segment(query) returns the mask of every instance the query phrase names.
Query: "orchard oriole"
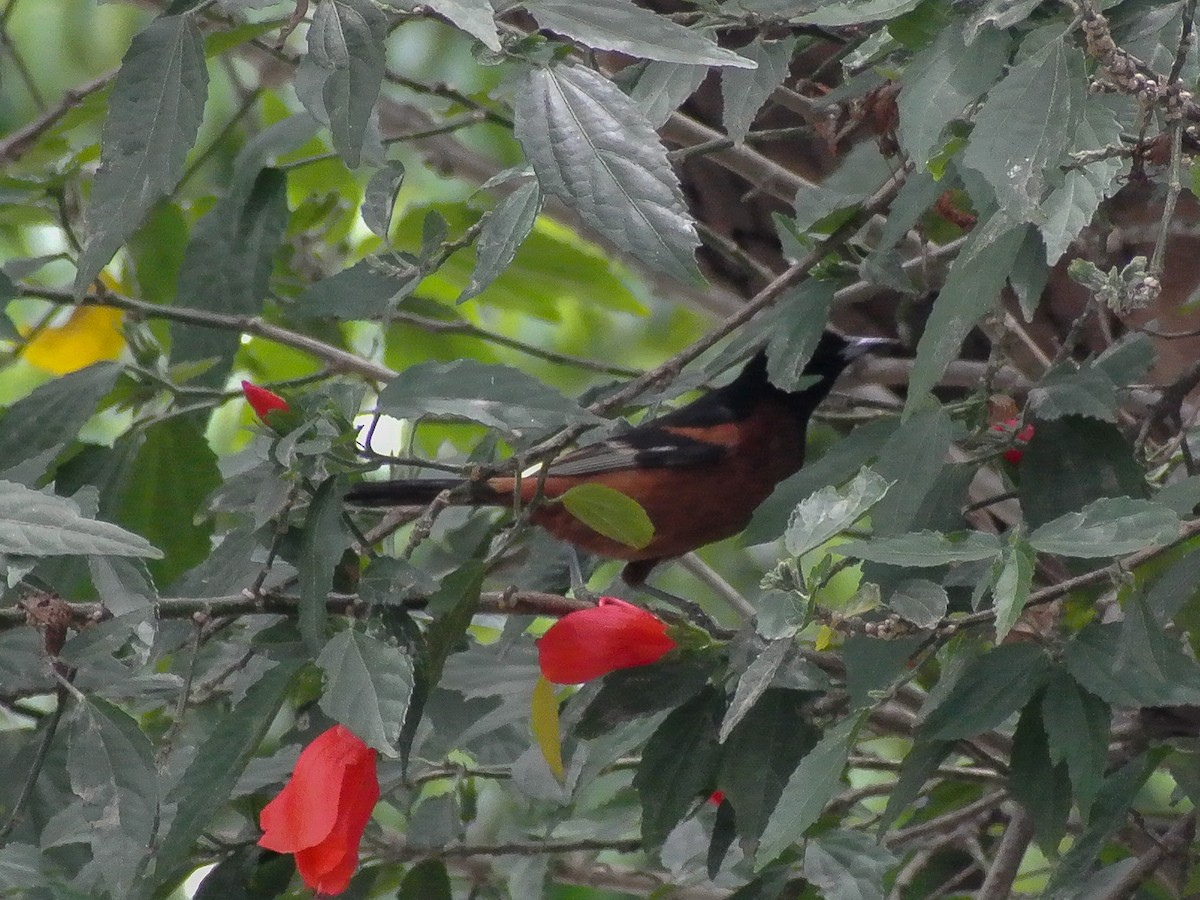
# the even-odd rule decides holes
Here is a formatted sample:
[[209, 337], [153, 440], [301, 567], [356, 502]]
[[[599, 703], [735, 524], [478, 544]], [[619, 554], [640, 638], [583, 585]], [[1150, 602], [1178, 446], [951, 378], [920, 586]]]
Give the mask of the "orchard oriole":
[[[533, 521], [556, 537], [597, 555], [629, 561], [622, 574], [628, 584], [641, 585], [656, 564], [741, 531], [778, 482], [799, 470], [803, 463], [808, 420], [845, 368], [857, 357], [888, 340], [848, 339], [826, 331], [803, 374], [817, 381], [791, 393], [770, 383], [765, 352], [758, 352], [733, 381], [670, 413], [641, 424], [620, 435], [581, 448], [552, 462], [543, 479], [540, 472], [520, 479], [520, 502], [532, 503], [541, 484], [543, 500], [530, 512]], [[456, 504], [501, 506], [513, 503], [518, 479], [508, 475], [464, 482], [460, 479], [411, 479], [361, 483], [350, 490], [346, 500], [359, 505], [380, 506], [426, 505], [445, 489]], [[596, 533], [554, 500], [569, 489], [584, 483], [605, 485], [639, 502], [655, 529], [649, 544], [638, 549]]]

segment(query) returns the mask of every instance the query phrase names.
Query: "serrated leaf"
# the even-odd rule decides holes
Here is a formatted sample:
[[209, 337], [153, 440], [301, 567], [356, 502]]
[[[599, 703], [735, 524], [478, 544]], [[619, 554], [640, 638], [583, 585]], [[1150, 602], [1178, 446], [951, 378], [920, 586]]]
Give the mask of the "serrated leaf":
[[875, 535], [898, 535], [911, 530], [926, 499], [937, 487], [945, 470], [945, 460], [956, 431], [956, 425], [939, 403], [919, 411], [904, 421], [892, 432], [879, 450], [872, 467], [877, 474], [892, 484], [887, 494], [873, 509], [872, 525]]
[[633, 88], [628, 90], [629, 96], [639, 107], [652, 127], [659, 128], [668, 120], [673, 112], [696, 91], [710, 70], [706, 66], [651, 61], [645, 64]]
[[1003, 208], [1008, 209], [1015, 220], [1028, 221], [1040, 204], [1047, 187], [1047, 175], [1056, 171], [1079, 121], [1087, 87], [1082, 54], [1063, 37], [1049, 42], [1010, 69], [1006, 76], [992, 89], [976, 119], [975, 127], [963, 159], [963, 164], [981, 173], [995, 192]]
[[1030, 390], [1028, 397], [1029, 410], [1041, 419], [1050, 420], [1069, 415], [1084, 416], [1115, 423], [1117, 402], [1115, 385], [1102, 370], [1094, 367], [1087, 367], [1076, 371], [1060, 369], [1048, 373], [1037, 386]]
[[902, 618], [920, 628], [929, 628], [936, 624], [945, 616], [948, 606], [949, 600], [946, 590], [940, 585], [924, 579], [906, 579], [897, 585], [887, 602], [887, 606]]
[[342, 519], [342, 497], [344, 487], [338, 478], [330, 477], [321, 484], [310, 502], [301, 539], [299, 559], [297, 566], [300, 582], [300, 598], [298, 614], [298, 624], [306, 645], [314, 653], [325, 644], [325, 629], [328, 616], [326, 605], [329, 592], [332, 588], [335, 568], [349, 542], [349, 535]]
[[313, 284], [288, 308], [290, 313], [299, 317], [328, 318], [343, 320], [370, 319], [382, 316], [393, 304], [393, 300], [409, 285], [405, 280], [381, 270], [376, 260], [368, 258]]
[[1008, 56], [1009, 40], [1006, 32], [997, 30], [985, 31], [976, 42], [968, 47], [957, 28], [947, 27], [942, 29], [934, 43], [918, 53], [907, 66], [897, 102], [899, 111], [899, 138], [916, 165], [917, 172], [924, 170], [929, 159], [939, 147], [939, 140], [946, 125], [963, 114], [1001, 75]]
[[158, 816], [159, 797], [158, 776], [150, 743], [130, 716], [104, 700], [89, 697], [78, 705], [71, 723], [66, 766], [72, 792], [78, 799], [81, 816], [91, 827], [89, 840], [103, 878], [112, 896], [129, 896], [141, 860], [148, 849]]
[[561, 783], [564, 777], [564, 767], [559, 722], [558, 700], [555, 695], [553, 685], [543, 676], [539, 675], [532, 694], [530, 725], [532, 733], [543, 758], [557, 780]]
[[1001, 553], [1001, 544], [997, 536], [981, 532], [960, 532], [949, 535], [930, 531], [923, 531], [892, 537], [850, 541], [837, 545], [838, 554], [885, 564], [913, 567], [930, 567], [990, 559]]
[[768, 642], [740, 675], [732, 698], [723, 718], [718, 738], [721, 743], [725, 742], [734, 728], [754, 706], [763, 693], [771, 684], [794, 643], [791, 639], [781, 639]]
[[848, 717], [827, 730], [815, 747], [802, 759], [785, 786], [763, 832], [755, 858], [755, 870], [760, 871], [802, 837], [809, 827], [816, 822], [825, 806], [841, 788], [841, 776], [847, 761], [851, 744], [861, 721], [860, 717]]
[[543, 383], [511, 367], [485, 364], [466, 359], [446, 364], [424, 363], [412, 366], [398, 374], [379, 394], [379, 411], [401, 418], [447, 418], [474, 421], [516, 436], [555, 429], [569, 423], [602, 421]]
[[1049, 667], [1048, 659], [1039, 647], [1029, 644], [1007, 644], [992, 649], [968, 662], [963, 673], [937, 705], [926, 716], [922, 726], [922, 735], [933, 740], [949, 740], [970, 737], [996, 727], [1021, 708], [1045, 682]]
[[920, 5], [921, 0], [838, 0], [838, 2], [826, 2], [822, 0], [817, 11], [791, 17], [793, 22], [833, 27], [889, 20], [910, 12]]
[[515, 133], [544, 190], [558, 197], [604, 236], [651, 267], [687, 281], [695, 281], [698, 275], [694, 254], [698, 240], [677, 179], [657, 135], [635, 103], [604, 77], [578, 66], [562, 66], [532, 70], [515, 106]]
[[642, 843], [647, 848], [659, 847], [698, 798], [714, 784], [721, 748], [716, 739], [718, 719], [724, 699], [710, 688], [671, 712], [646, 743], [633, 783], [638, 792], [642, 807]]
[[416, 12], [418, 7], [430, 10], [445, 18], [457, 27], [481, 42], [493, 52], [501, 52], [502, 46], [494, 19], [494, 11], [489, 0], [384, 0], [392, 6], [412, 12]]
[[852, 525], [884, 497], [892, 484], [865, 466], [850, 482], [840, 489], [833, 486], [824, 488], [802, 501], [791, 514], [785, 536], [785, 547], [791, 556], [800, 556], [820, 546]]
[[637, 501], [606, 485], [585, 483], [572, 487], [557, 498], [574, 517], [597, 533], [623, 544], [639, 549], [648, 546], [654, 535], [654, 527], [648, 515]]
[[1015, 224], [1001, 214], [996, 214], [975, 227], [951, 268], [945, 284], [938, 295], [917, 348], [917, 355], [912, 370], [906, 407], [907, 414], [932, 390], [948, 365], [957, 355], [964, 339], [976, 322], [993, 307], [1024, 241], [1026, 228]]
[[996, 643], [1001, 643], [1020, 617], [1030, 593], [1035, 566], [1035, 551], [1025, 540], [1019, 538], [1011, 541], [993, 568], [994, 578], [992, 589], [995, 620]]
[[738, 835], [744, 841], [755, 841], [763, 831], [790, 777], [804, 756], [816, 746], [821, 737], [821, 731], [808, 721], [809, 695], [803, 691], [770, 687], [759, 699], [724, 741], [717, 784], [735, 810]]
[[904, 758], [894, 787], [890, 794], [883, 814], [880, 819], [878, 833], [881, 837], [901, 815], [912, 808], [926, 782], [932, 777], [955, 746], [954, 741], [929, 741], [919, 737]]
[[519, 187], [501, 201], [486, 217], [476, 245], [476, 262], [470, 281], [458, 299], [460, 303], [476, 296], [487, 288], [512, 262], [518, 250], [533, 228], [543, 202], [542, 193], [537, 181], [531, 181]]
[[801, 390], [812, 383], [812, 375], [804, 371], [815, 352], [825, 328], [836, 289], [835, 283], [811, 279], [796, 288], [786, 292], [772, 309], [763, 316], [763, 323], [769, 338], [766, 346], [768, 378], [773, 385], [787, 391]]
[[176, 813], [164, 838], [157, 848], [155, 856], [155, 875], [159, 885], [166, 885], [179, 876], [181, 867], [185, 867], [193, 844], [211, 824], [214, 817], [229, 798], [239, 777], [253, 757], [287, 696], [301, 661], [287, 660], [277, 664], [252, 685], [237, 706], [219, 717], [179, 781], [171, 790], [169, 799], [176, 803]]
[[594, 49], [618, 51], [634, 57], [678, 63], [753, 68], [754, 62], [718, 45], [697, 31], [687, 28], [649, 10], [636, 6], [629, 0], [591, 0], [583, 4], [575, 0], [525, 0], [522, 4], [533, 16], [542, 28], [564, 35]]
[[327, 683], [319, 704], [325, 713], [351, 730], [369, 746], [389, 756], [396, 756], [395, 746], [413, 694], [414, 676], [412, 661], [404, 651], [360, 632], [348, 629], [334, 636], [320, 652], [316, 662], [326, 675]]
[[1037, 551], [1072, 557], [1091, 558], [1126, 554], [1152, 546], [1165, 545], [1178, 538], [1180, 530], [1179, 516], [1168, 507], [1151, 501], [1122, 497], [1098, 499], [1080, 511], [1066, 514], [1043, 525], [1030, 534], [1029, 542]]
[[82, 295], [125, 240], [132, 234], [153, 205], [174, 190], [183, 173], [186, 157], [198, 134], [207, 97], [208, 78], [202, 36], [193, 16], [160, 16], [133, 38], [109, 95], [109, 107], [101, 140], [101, 162], [86, 215], [89, 235], [78, 265], [74, 288], [76, 296]]
[[1052, 760], [1042, 716], [1042, 705], [1035, 699], [1022, 712], [1013, 736], [1008, 786], [1012, 794], [1027, 810], [1033, 823], [1039, 846], [1047, 853], [1056, 853], [1065, 830], [1071, 806], [1070, 783], [1066, 766]]
[[118, 518], [122, 524], [142, 535], [163, 551], [165, 558], [149, 567], [158, 584], [168, 585], [183, 572], [206, 559], [211, 551], [212, 521], [201, 514], [207, 497], [223, 483], [216, 458], [196, 418], [175, 416], [145, 429], [144, 438], [121, 484]]
[[322, 87], [322, 96], [336, 150], [349, 167], [354, 168], [359, 164], [368, 126], [381, 85], [386, 66], [383, 42], [387, 34], [387, 19], [369, 0], [321, 0], [308, 31], [308, 53], [313, 61], [328, 73]]
[[835, 828], [816, 837], [806, 843], [803, 864], [804, 879], [819, 889], [824, 900], [884, 900], [884, 879], [898, 861], [897, 857], [874, 839], [864, 833]]
[[[35, 389], [32, 393], [10, 405], [0, 420], [0, 457], [5, 468], [10, 468], [73, 439], [96, 410], [100, 402], [114, 387], [122, 369], [118, 364], [104, 362], [51, 380]], [[54, 415], [47, 415], [47, 410], [54, 410]]]
[[[213, 312], [234, 315], [251, 315], [259, 312], [267, 292], [275, 252], [283, 237], [288, 218], [286, 174], [276, 169], [261, 169], [248, 173], [239, 170], [229, 192], [195, 225], [185, 251], [179, 277], [178, 292], [191, 306]], [[238, 332], [180, 323], [173, 324], [172, 360], [179, 363], [217, 358], [225, 364], [209, 369], [201, 379], [211, 383], [223, 382], [228, 365], [241, 342]], [[252, 164], [243, 150], [243, 168]]]
[[787, 38], [783, 40], [757, 40], [741, 49], [746, 58], [757, 64], [757, 69], [728, 69], [723, 71], [721, 81], [723, 120], [727, 134], [739, 145], [743, 142], [757, 113], [773, 92], [787, 77], [792, 56], [796, 46], [796, 38]]
[[0, 554], [31, 556], [84, 555], [88, 554], [161, 558], [163, 553], [141, 537], [115, 525], [82, 516], [77, 506], [68, 499], [42, 493], [11, 482], [0, 481]]
[[1065, 761], [1082, 817], [1087, 820], [1091, 804], [1100, 788], [1108, 762], [1108, 751], [1111, 711], [1107, 704], [1081, 686], [1059, 665], [1052, 670], [1042, 702], [1042, 718], [1046, 731], [1051, 759], [1056, 763]]
[[[1171, 647], [1160, 630], [1151, 630], [1135, 618], [1122, 624], [1092, 625], [1085, 628], [1066, 645], [1062, 660], [1074, 679], [1087, 690], [1113, 706], [1138, 707], [1142, 706], [1200, 704], [1200, 685], [1197, 681], [1194, 661], [1175, 647]], [[1139, 645], [1150, 647], [1150, 658], [1140, 660], [1132, 650]]]
[[387, 240], [397, 195], [404, 181], [405, 171], [403, 164], [398, 161], [388, 161], [372, 175], [365, 190], [361, 213], [364, 222], [371, 231], [382, 239]]
[[675, 659], [666, 659], [650, 665], [615, 671], [606, 676], [593, 688], [595, 692], [579, 716], [574, 731], [580, 738], [593, 739], [609, 733], [630, 720], [681, 705], [701, 691], [712, 674], [712, 662], [693, 656], [685, 656]]
[[453, 895], [449, 875], [444, 862], [439, 859], [427, 859], [412, 867], [405, 875], [397, 894], [397, 900], [452, 900]]

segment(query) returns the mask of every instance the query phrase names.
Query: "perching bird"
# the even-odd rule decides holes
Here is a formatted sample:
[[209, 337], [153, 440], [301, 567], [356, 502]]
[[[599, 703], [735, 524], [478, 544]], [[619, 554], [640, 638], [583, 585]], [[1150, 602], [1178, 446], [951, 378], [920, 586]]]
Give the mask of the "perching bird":
[[[741, 531], [778, 482], [799, 470], [804, 462], [806, 431], [810, 417], [849, 363], [874, 347], [891, 341], [876, 339], [848, 339], [826, 331], [803, 373], [819, 380], [793, 393], [778, 389], [768, 380], [766, 355], [760, 351], [734, 380], [675, 411], [641, 424], [624, 433], [584, 447], [553, 461], [543, 481], [540, 472], [520, 479], [521, 503], [533, 502], [541, 480], [542, 498], [530, 514], [533, 521], [556, 537], [597, 555], [628, 561], [622, 576], [629, 585], [641, 585], [655, 565]], [[409, 479], [361, 483], [350, 490], [346, 499], [353, 504], [373, 506], [427, 505], [445, 489], [455, 504], [505, 506], [514, 503], [515, 476], [505, 475], [474, 481], [455, 479]], [[570, 488], [587, 483], [607, 486], [637, 501], [646, 512], [655, 530], [647, 546], [637, 548], [601, 535], [573, 516], [563, 504], [551, 502]]]

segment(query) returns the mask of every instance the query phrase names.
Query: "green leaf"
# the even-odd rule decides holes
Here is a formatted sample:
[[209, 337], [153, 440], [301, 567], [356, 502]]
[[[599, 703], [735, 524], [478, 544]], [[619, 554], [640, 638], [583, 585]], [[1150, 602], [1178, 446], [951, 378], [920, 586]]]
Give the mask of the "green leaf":
[[571, 488], [557, 498], [574, 517], [597, 533], [631, 547], [639, 549], [646, 547], [654, 537], [654, 527], [648, 515], [638, 502], [612, 488], [599, 484], [581, 484]]
[[662, 126], [676, 109], [693, 94], [707, 76], [709, 68], [705, 66], [650, 61], [643, 66], [632, 89], [627, 89], [629, 96], [640, 108], [651, 126], [657, 128]]
[[[681, 705], [701, 691], [712, 674], [713, 662], [697, 656], [683, 656], [678, 658], [662, 660], [651, 665], [615, 671], [606, 676], [596, 686], [588, 685], [578, 696], [586, 703], [573, 730], [576, 735], [585, 739], [594, 739], [611, 732], [625, 722]], [[590, 701], [585, 692], [592, 692]]]
[[892, 484], [887, 494], [875, 507], [872, 513], [872, 529], [879, 536], [904, 534], [912, 529], [928, 496], [935, 490], [943, 478], [946, 456], [956, 432], [955, 424], [943, 408], [937, 405], [917, 412], [908, 418], [887, 440], [879, 451], [877, 460], [872, 467], [877, 474]]
[[1092, 417], [1104, 421], [1115, 422], [1117, 402], [1115, 386], [1104, 372], [1096, 368], [1089, 367], [1078, 370], [1066, 368], [1051, 371], [1028, 394], [1028, 407], [1039, 419], [1051, 420], [1071, 415]]
[[397, 900], [452, 900], [453, 895], [449, 878], [445, 863], [438, 859], [427, 859], [414, 866], [406, 873], [397, 894]]
[[920, 5], [921, 0], [837, 0], [833, 2], [817, 2], [818, 11], [791, 17], [793, 22], [833, 27], [889, 20], [914, 10]]
[[515, 104], [515, 133], [544, 190], [560, 199], [580, 215], [585, 223], [652, 268], [692, 283], [699, 277], [694, 255], [698, 240], [676, 176], [669, 163], [662, 143], [634, 102], [603, 77], [579, 66], [558, 66], [548, 69], [533, 69]]
[[[785, 226], [780, 236], [787, 251], [789, 241], [795, 244], [795, 239], [818, 223], [830, 218], [833, 213], [854, 208], [870, 196], [880, 184], [887, 182], [893, 177], [893, 170], [874, 142], [864, 142], [854, 147], [840, 163], [838, 168], [820, 183], [804, 181], [800, 184], [793, 204], [794, 212], [791, 219], [779, 219], [775, 224]], [[799, 247], [793, 247], [788, 255], [799, 256], [803, 250]], [[832, 220], [836, 224], [842, 220], [836, 218]]]
[[804, 756], [784, 787], [764, 829], [755, 857], [755, 870], [760, 871], [802, 837], [817, 820], [826, 805], [841, 788], [841, 776], [846, 764], [850, 748], [862, 720], [860, 716], [851, 716], [831, 727], [811, 751]]
[[719, 46], [696, 30], [689, 29], [669, 19], [637, 6], [630, 0], [591, 0], [583, 4], [575, 0], [525, 0], [521, 4], [533, 15], [540, 27], [566, 36], [590, 48], [615, 51], [647, 59], [690, 64], [754, 68], [752, 61]]
[[764, 333], [769, 335], [766, 348], [768, 376], [771, 383], [784, 390], [793, 391], [805, 388], [813, 383], [813, 377], [804, 371], [818, 345], [828, 319], [836, 287], [835, 283], [810, 280], [784, 294], [773, 308], [763, 316]]
[[369, 258], [312, 284], [288, 309], [290, 314], [303, 318], [331, 318], [341, 320], [374, 319], [381, 316], [394, 305], [394, 298], [402, 297], [407, 282], [395, 275], [380, 270], [377, 261]]
[[141, 537], [115, 525], [81, 516], [78, 506], [68, 499], [31, 490], [21, 485], [0, 481], [0, 554], [31, 556], [84, 555], [88, 554], [161, 558], [163, 553]]
[[884, 878], [898, 863], [897, 857], [871, 837], [863, 833], [841, 829], [834, 829], [813, 838], [806, 844], [803, 863], [804, 879], [819, 889], [824, 900], [881, 900], [885, 897]]
[[902, 618], [920, 628], [929, 628], [936, 624], [945, 616], [948, 606], [949, 600], [946, 590], [940, 585], [924, 579], [906, 579], [899, 583], [887, 601], [887, 606]]
[[406, 603], [411, 600], [427, 598], [438, 590], [438, 582], [433, 576], [404, 559], [391, 557], [377, 557], [370, 561], [359, 582], [359, 595], [365, 603], [390, 605]]
[[430, 9], [482, 43], [490, 50], [497, 53], [501, 51], [502, 47], [494, 18], [494, 10], [489, 0], [383, 0], [391, 6], [411, 12], [423, 12]]
[[761, 652], [757, 653], [739, 677], [735, 690], [721, 724], [719, 739], [724, 744], [733, 729], [754, 706], [772, 682], [794, 644], [792, 639], [782, 639], [768, 642]]
[[311, 652], [316, 653], [325, 643], [325, 631], [327, 619], [326, 602], [333, 585], [334, 571], [350, 541], [350, 537], [342, 518], [342, 496], [345, 487], [337, 477], [330, 477], [321, 484], [310, 503], [301, 539], [300, 556], [297, 565], [300, 582], [299, 627], [305, 642]]
[[[40, 386], [27, 396], [10, 405], [0, 421], [0, 465], [7, 469], [74, 439], [87, 420], [95, 413], [98, 405], [113, 388], [122, 369], [118, 363], [101, 362], [51, 380]], [[47, 410], [53, 410], [54, 415], [47, 415]]]
[[1146, 602], [1158, 621], [1167, 622], [1174, 618], [1180, 611], [1194, 603], [1200, 595], [1200, 550], [1194, 549], [1177, 560], [1149, 586], [1146, 595]]
[[1177, 643], [1168, 638], [1151, 618], [1139, 610], [1141, 602], [1132, 605], [1123, 624], [1090, 625], [1077, 634], [1065, 647], [1062, 660], [1069, 672], [1082, 687], [1113, 706], [1131, 707], [1200, 704], [1200, 675], [1196, 661], [1182, 652]]
[[485, 364], [466, 359], [444, 364], [430, 362], [414, 365], [398, 374], [379, 394], [378, 411], [400, 418], [445, 418], [475, 421], [517, 437], [552, 430], [569, 423], [602, 421], [543, 383], [511, 367]]
[[[252, 315], [259, 312], [268, 287], [275, 252], [283, 237], [288, 217], [285, 173], [275, 169], [260, 169], [250, 174], [243, 171], [250, 163], [249, 147], [239, 161], [239, 169], [228, 193], [196, 224], [187, 246], [179, 275], [178, 294], [196, 308], [225, 315]], [[203, 380], [213, 384], [223, 381], [228, 365], [241, 342], [238, 332], [176, 322], [173, 326], [172, 359], [177, 362], [191, 362], [216, 358], [224, 364], [206, 371]]]
[[379, 93], [386, 67], [383, 43], [387, 35], [387, 18], [368, 0], [323, 0], [314, 12], [308, 31], [307, 47], [310, 58], [327, 74], [322, 87], [322, 96], [336, 150], [350, 168], [358, 166], [371, 115]]
[[175, 416], [147, 428], [138, 451], [123, 480], [118, 518], [123, 525], [144, 536], [163, 551], [164, 559], [150, 565], [150, 571], [159, 584], [168, 585], [186, 570], [206, 559], [211, 551], [212, 521], [202, 514], [205, 500], [223, 483], [217, 460], [196, 417]]
[[1087, 821], [1091, 805], [1101, 786], [1108, 763], [1108, 749], [1111, 715], [1109, 706], [1092, 693], [1086, 690], [1062, 667], [1056, 665], [1052, 670], [1042, 702], [1042, 720], [1046, 732], [1050, 757], [1055, 764], [1065, 762], [1082, 817]]
[[405, 169], [401, 162], [392, 160], [387, 162], [372, 174], [365, 190], [361, 213], [364, 223], [374, 234], [387, 241], [397, 196], [405, 178]]
[[646, 743], [633, 783], [638, 792], [642, 807], [642, 844], [647, 849], [659, 847], [688, 811], [714, 784], [721, 751], [716, 738], [719, 718], [724, 706], [724, 698], [715, 689], [707, 689], [669, 714]]
[[351, 730], [369, 746], [389, 756], [396, 755], [395, 745], [412, 696], [414, 685], [413, 665], [406, 653], [398, 647], [388, 645], [358, 631], [346, 630], [336, 635], [325, 645], [317, 659], [317, 664], [325, 672], [327, 683], [319, 705], [325, 713]]
[[930, 531], [925, 531], [892, 537], [849, 541], [838, 545], [836, 549], [838, 554], [884, 564], [913, 567], [930, 567], [990, 559], [1001, 553], [1001, 545], [997, 536], [981, 532], [960, 532], [948, 535]]
[[1152, 501], [1118, 497], [1098, 499], [1080, 511], [1064, 515], [1041, 526], [1030, 534], [1029, 542], [1037, 551], [1072, 557], [1092, 558], [1126, 554], [1152, 546], [1168, 544], [1179, 537], [1180, 523], [1177, 514], [1169, 508]]
[[1001, 30], [987, 30], [973, 45], [967, 46], [957, 28], [947, 27], [940, 31], [935, 42], [917, 54], [907, 66], [898, 98], [900, 141], [920, 171], [924, 170], [929, 159], [939, 149], [939, 139], [948, 123], [963, 116], [968, 106], [972, 104], [998, 80], [1008, 59], [1009, 41], [1007, 33]]
[[965, 337], [979, 319], [992, 309], [1024, 241], [1026, 229], [998, 212], [975, 226], [959, 255], [952, 265], [945, 284], [938, 295], [917, 348], [917, 354], [911, 374], [905, 415], [912, 412], [936, 384], [947, 366], [957, 355]]
[[919, 737], [904, 758], [894, 787], [890, 794], [883, 814], [880, 819], [877, 835], [883, 836], [903, 813], [911, 811], [925, 784], [932, 777], [955, 746], [955, 741], [930, 741]]
[[99, 698], [89, 698], [79, 703], [71, 722], [66, 765], [71, 787], [83, 818], [91, 827], [89, 838], [94, 857], [112, 896], [130, 896], [136, 874], [148, 849], [158, 816], [159, 797], [158, 776], [151, 745], [134, 720], [118, 708]]
[[1063, 37], [1050, 41], [1009, 70], [1006, 76], [991, 90], [979, 114], [963, 160], [964, 165], [980, 172], [991, 186], [1003, 207], [1015, 221], [1029, 221], [1039, 206], [1047, 187], [1047, 177], [1057, 170], [1079, 121], [1087, 88], [1082, 54]]
[[534, 180], [519, 187], [502, 200], [486, 217], [476, 245], [476, 263], [469, 283], [457, 301], [463, 302], [480, 294], [511, 264], [519, 248], [531, 232], [542, 205], [543, 197], [539, 184]]
[[174, 190], [183, 173], [187, 154], [197, 137], [207, 96], [208, 78], [201, 32], [192, 16], [160, 16], [132, 39], [109, 95], [109, 107], [101, 140], [101, 166], [97, 174], [87, 212], [89, 235], [79, 261], [74, 288], [76, 296], [82, 296], [119, 247], [130, 237], [154, 204]]
[[1046, 681], [1049, 664], [1044, 652], [1038, 647], [1030, 644], [1009, 644], [996, 647], [969, 661], [961, 676], [942, 699], [926, 716], [922, 726], [922, 736], [936, 740], [947, 740], [971, 737], [1000, 725], [1012, 714], [1023, 707], [1030, 698]]
[[1135, 460], [1132, 445], [1115, 425], [1072, 415], [1061, 419], [1036, 422], [1034, 435], [1026, 448], [1019, 467], [1020, 503], [1030, 528], [1035, 528], [1067, 513], [1076, 512], [1099, 498], [1119, 496], [1144, 497], [1146, 492], [1145, 481], [1140, 464]]
[[721, 83], [723, 122], [727, 133], [738, 145], [743, 142], [758, 111], [788, 75], [791, 59], [796, 47], [796, 39], [791, 37], [781, 40], [755, 40], [742, 49], [743, 56], [757, 64], [756, 68], [732, 68], [721, 71]]
[[785, 546], [789, 554], [799, 557], [817, 548], [852, 525], [880, 501], [892, 485], [869, 468], [864, 467], [852, 481], [840, 489], [834, 486], [823, 488], [800, 503], [792, 513], [785, 536]]
[[1065, 830], [1071, 807], [1071, 795], [1067, 767], [1052, 760], [1042, 716], [1042, 706], [1036, 699], [1023, 710], [1013, 737], [1008, 786], [1012, 794], [1029, 812], [1039, 844], [1047, 854], [1055, 854]]
[[992, 587], [996, 637], [997, 643], [1001, 643], [1020, 617], [1030, 593], [1035, 565], [1035, 551], [1022, 537], [1011, 538], [1002, 555], [993, 566], [993, 580]]
[[763, 833], [791, 775], [801, 761], [817, 744], [821, 737], [820, 730], [808, 722], [810, 695], [800, 691], [772, 688], [764, 693], [733, 729], [723, 745], [717, 784], [735, 810], [738, 835], [745, 841], [755, 841]]
[[921, 638], [916, 636], [880, 639], [861, 634], [852, 634], [846, 638], [842, 645], [841, 654], [846, 667], [846, 689], [850, 698], [851, 708], [856, 709], [873, 705], [877, 700], [873, 693], [886, 689], [903, 673], [907, 674], [909, 661], [921, 642]]
[[17, 893], [43, 888], [49, 879], [44, 868], [46, 861], [42, 849], [33, 845], [13, 842], [0, 847], [0, 895], [10, 893], [14, 896], [34, 896], [33, 894]]
[[170, 792], [169, 799], [177, 805], [169, 830], [155, 852], [155, 876], [159, 886], [165, 886], [182, 876], [188, 867], [188, 857], [194, 844], [211, 825], [214, 817], [230, 797], [237, 781], [255, 754], [288, 694], [301, 665], [301, 661], [289, 660], [276, 664], [251, 686], [237, 706], [217, 719], [184, 774]]

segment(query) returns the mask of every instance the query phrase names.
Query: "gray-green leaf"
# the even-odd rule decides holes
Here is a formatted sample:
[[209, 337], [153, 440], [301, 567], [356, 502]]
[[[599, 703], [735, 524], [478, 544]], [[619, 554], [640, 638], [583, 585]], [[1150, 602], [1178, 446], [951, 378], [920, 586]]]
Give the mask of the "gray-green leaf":
[[320, 701], [320, 707], [326, 714], [345, 725], [371, 747], [390, 756], [396, 755], [395, 745], [413, 693], [414, 675], [412, 661], [403, 651], [354, 630], [346, 630], [333, 637], [322, 650], [317, 661], [328, 679], [326, 690]]
[[863, 468], [850, 483], [840, 489], [832, 486], [821, 489], [800, 503], [792, 513], [785, 536], [786, 550], [793, 556], [800, 556], [818, 547], [853, 524], [883, 498], [892, 484], [868, 468]]
[[18, 484], [0, 481], [0, 554], [31, 556], [84, 555], [88, 554], [161, 558], [162, 553], [143, 538], [113, 524], [84, 517], [77, 506], [68, 499], [35, 491]]
[[206, 102], [208, 81], [202, 35], [192, 16], [161, 16], [133, 39], [114, 82], [101, 141], [101, 160], [87, 213], [89, 235], [79, 262], [74, 286], [76, 295], [81, 296], [122, 243], [134, 232], [153, 205], [174, 190], [183, 173], [186, 156], [196, 140]]
[[923, 531], [893, 537], [851, 541], [838, 545], [837, 553], [882, 564], [916, 567], [930, 567], [990, 559], [999, 554], [1002, 545], [996, 536], [980, 532], [962, 532], [951, 534]]
[[560, 65], [549, 69], [533, 69], [515, 104], [516, 134], [544, 190], [556, 196], [578, 212], [585, 222], [619, 246], [650, 266], [690, 282], [699, 277], [693, 253], [698, 240], [678, 182], [656, 133], [633, 101], [602, 76], [581, 67]]
[[385, 70], [384, 40], [387, 33], [387, 18], [368, 0], [321, 0], [308, 31], [308, 52], [315, 63], [328, 73], [321, 89], [335, 148], [349, 167], [356, 167], [360, 160], [367, 129]]
[[461, 303], [476, 296], [486, 289], [511, 263], [521, 245], [532, 230], [542, 205], [543, 197], [539, 184], [531, 180], [508, 195], [486, 216], [476, 246], [476, 263], [469, 282], [457, 301]]
[[1178, 515], [1168, 507], [1152, 501], [1123, 497], [1098, 499], [1080, 511], [1065, 514], [1037, 528], [1029, 537], [1030, 544], [1040, 552], [1076, 557], [1089, 558], [1119, 555], [1169, 543], [1179, 536], [1180, 524]]
[[758, 111], [788, 74], [789, 66], [796, 44], [795, 37], [777, 41], [755, 41], [743, 49], [743, 53], [758, 66], [753, 69], [728, 69], [722, 72], [721, 88], [722, 92], [723, 120], [727, 134], [739, 144], [743, 141]]

